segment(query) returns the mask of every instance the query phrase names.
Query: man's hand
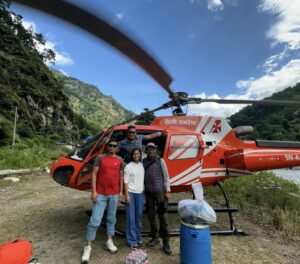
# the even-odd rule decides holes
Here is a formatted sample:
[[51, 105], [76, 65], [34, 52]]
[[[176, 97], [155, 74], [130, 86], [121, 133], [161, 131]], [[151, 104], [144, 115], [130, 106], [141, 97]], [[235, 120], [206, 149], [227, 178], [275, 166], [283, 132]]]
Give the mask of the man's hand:
[[120, 192], [119, 195], [119, 201], [122, 202], [124, 201], [124, 197], [123, 192]]
[[166, 132], [161, 132], [160, 138], [161, 137], [165, 137], [167, 135]]
[[128, 204], [130, 204], [130, 198], [128, 194], [126, 194], [125, 197], [125, 202]]
[[97, 200], [97, 192], [92, 192], [91, 199], [93, 203], [94, 201], [94, 204]]
[[164, 194], [165, 200], [169, 201], [171, 197], [171, 196], [170, 192], [165, 192]]

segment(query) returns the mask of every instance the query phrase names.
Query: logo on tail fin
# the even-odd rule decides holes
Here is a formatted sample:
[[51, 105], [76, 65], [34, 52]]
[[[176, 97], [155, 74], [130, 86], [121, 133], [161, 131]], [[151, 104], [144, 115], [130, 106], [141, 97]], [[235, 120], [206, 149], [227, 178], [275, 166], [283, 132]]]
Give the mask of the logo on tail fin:
[[211, 129], [210, 133], [220, 133], [221, 131], [221, 129], [222, 125], [221, 120], [215, 120], [215, 122]]

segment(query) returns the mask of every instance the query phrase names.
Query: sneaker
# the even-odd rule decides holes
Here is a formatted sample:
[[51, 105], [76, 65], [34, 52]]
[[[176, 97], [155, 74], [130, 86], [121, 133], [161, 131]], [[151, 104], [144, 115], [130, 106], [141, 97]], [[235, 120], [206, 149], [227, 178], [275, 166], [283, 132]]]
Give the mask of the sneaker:
[[165, 253], [166, 254], [170, 256], [172, 255], [172, 250], [170, 248], [169, 241], [165, 240], [163, 242], [163, 250]]
[[133, 249], [138, 249], [138, 245], [130, 245], [130, 248]]
[[92, 250], [91, 246], [87, 245], [89, 246], [85, 246], [83, 252], [82, 258], [81, 259], [81, 263], [88, 263], [90, 259], [91, 250]]
[[110, 240], [107, 240], [106, 244], [106, 248], [112, 253], [114, 254], [115, 253], [119, 250], [118, 249], [114, 244], [112, 239], [108, 239]]
[[147, 246], [150, 248], [151, 248], [159, 244], [160, 243], [160, 239], [158, 237], [154, 237], [148, 242]]
[[138, 248], [144, 247], [143, 246], [143, 242], [141, 241], [137, 243]]

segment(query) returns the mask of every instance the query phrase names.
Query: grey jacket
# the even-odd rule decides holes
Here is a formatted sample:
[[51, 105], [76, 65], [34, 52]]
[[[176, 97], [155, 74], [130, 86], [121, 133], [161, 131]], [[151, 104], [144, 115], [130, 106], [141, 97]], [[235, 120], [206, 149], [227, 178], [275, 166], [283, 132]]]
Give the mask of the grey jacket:
[[154, 193], [166, 191], [166, 192], [170, 192], [170, 184], [168, 172], [167, 167], [164, 160], [162, 158], [156, 157], [155, 160], [147, 158], [143, 159], [143, 163], [145, 170], [145, 191], [148, 192]]

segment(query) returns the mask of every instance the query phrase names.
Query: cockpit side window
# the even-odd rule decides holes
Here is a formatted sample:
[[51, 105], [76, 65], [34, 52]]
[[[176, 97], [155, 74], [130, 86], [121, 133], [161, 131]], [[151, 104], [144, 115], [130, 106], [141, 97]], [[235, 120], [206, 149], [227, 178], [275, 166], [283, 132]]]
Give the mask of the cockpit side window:
[[[99, 134], [94, 136], [81, 146], [77, 146], [72, 152], [67, 155], [68, 158], [74, 159], [80, 161], [84, 160], [84, 159], [88, 154], [92, 148], [98, 140], [103, 134], [103, 132], [102, 132]], [[100, 140], [103, 141], [103, 140], [104, 139]]]
[[172, 135], [170, 139], [170, 143], [168, 155], [168, 159], [170, 160], [183, 159], [194, 158], [198, 156], [199, 152], [199, 141], [196, 135]]

